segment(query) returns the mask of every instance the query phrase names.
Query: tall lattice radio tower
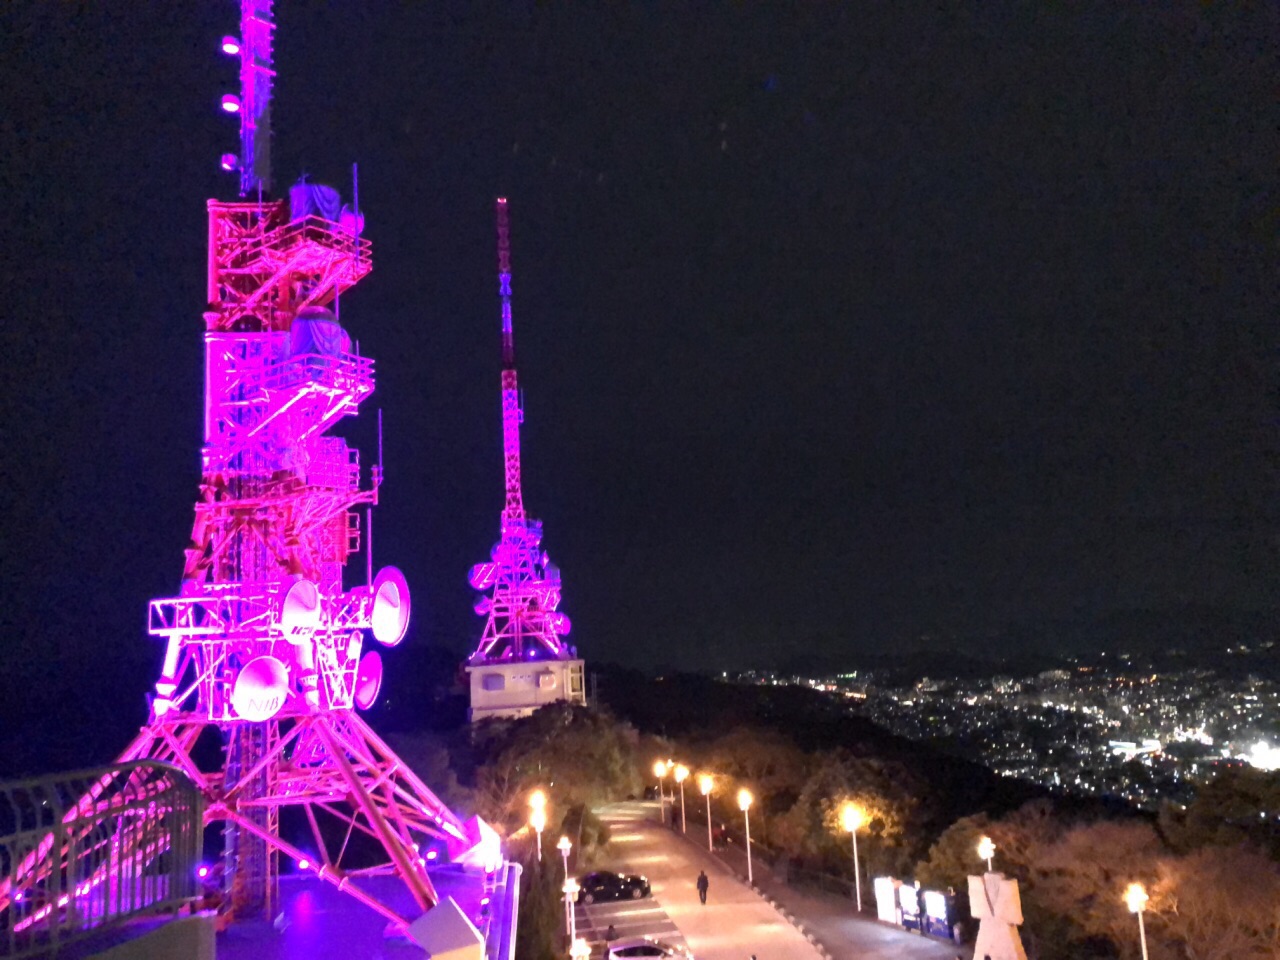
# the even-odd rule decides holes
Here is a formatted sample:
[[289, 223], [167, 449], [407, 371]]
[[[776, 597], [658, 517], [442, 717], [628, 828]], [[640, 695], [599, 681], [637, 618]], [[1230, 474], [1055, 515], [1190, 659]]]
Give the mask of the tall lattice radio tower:
[[[461, 857], [476, 847], [480, 827], [460, 822], [355, 712], [375, 702], [382, 673], [380, 655], [365, 640], [393, 647], [406, 634], [410, 609], [408, 587], [399, 571], [388, 566], [374, 577], [369, 559], [365, 583], [343, 588], [344, 565], [361, 544], [360, 509], [377, 503], [382, 467], [363, 472], [357, 451], [328, 431], [342, 417], [354, 415], [374, 388], [373, 361], [358, 354], [335, 312], [339, 295], [370, 273], [371, 249], [358, 208], [344, 207], [331, 189], [299, 183], [286, 201], [268, 198], [273, 29], [272, 0], [241, 0], [241, 36], [223, 38], [223, 51], [240, 58], [241, 94], [223, 96], [222, 109], [241, 116], [241, 151], [221, 158], [224, 169], [239, 173], [242, 202], [209, 201], [202, 478], [179, 594], [149, 603], [149, 631], [167, 646], [148, 721], [119, 759], [163, 761], [182, 768], [205, 795], [205, 821], [224, 823], [222, 912], [234, 918], [276, 915], [280, 858], [333, 884], [405, 929], [437, 903], [424, 855]], [[0, 910], [50, 881], [48, 849], [17, 864], [0, 885]], [[414, 909], [392, 905], [368, 879], [382, 873], [400, 878]], [[137, 796], [147, 784], [104, 779], [80, 805], [114, 794]], [[291, 842], [280, 833], [281, 810], [296, 809], [305, 839]], [[119, 859], [146, 862], [165, 853], [160, 848], [119, 850]], [[64, 872], [81, 839], [70, 826], [62, 835]], [[155, 768], [142, 766], [118, 774], [123, 781], [144, 778]]]

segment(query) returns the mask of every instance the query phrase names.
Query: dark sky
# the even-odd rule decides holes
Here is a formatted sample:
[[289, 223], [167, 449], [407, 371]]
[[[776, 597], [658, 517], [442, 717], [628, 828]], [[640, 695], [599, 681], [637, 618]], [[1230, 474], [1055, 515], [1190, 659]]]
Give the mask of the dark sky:
[[[704, 667], [764, 662], [791, 654], [880, 651], [935, 637], [1142, 609], [1271, 609], [1277, 596], [1276, 419], [1276, 8], [1272, 5], [1069, 5], [929, 4], [685, 5], [327, 4], [278, 2], [275, 173], [284, 186], [302, 171], [347, 190], [355, 160], [376, 270], [343, 304], [343, 322], [378, 364], [378, 394], [348, 431], [372, 458], [373, 409], [385, 410], [387, 483], [375, 523], [377, 561], [402, 565], [416, 594], [411, 646], [467, 649], [479, 633], [465, 574], [495, 540], [501, 493], [493, 196], [511, 198], [517, 348], [526, 398], [524, 495], [565, 575], [565, 607], [587, 659]], [[3, 415], [1, 653], [9, 700], [41, 711], [73, 699], [140, 715], [161, 651], [144, 633], [146, 600], [176, 590], [198, 473], [206, 197], [235, 197], [216, 160], [238, 137], [215, 103], [238, 82], [217, 38], [237, 28], [234, 3], [6, 4], [0, 15], [0, 139]]]

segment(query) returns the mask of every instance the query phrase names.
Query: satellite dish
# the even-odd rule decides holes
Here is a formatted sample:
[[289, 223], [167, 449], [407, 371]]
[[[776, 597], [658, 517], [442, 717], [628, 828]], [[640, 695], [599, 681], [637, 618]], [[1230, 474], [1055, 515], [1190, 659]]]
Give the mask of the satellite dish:
[[484, 616], [488, 614], [492, 608], [492, 599], [486, 595], [479, 595], [474, 602], [473, 609], [477, 615]]
[[234, 683], [230, 699], [232, 707], [240, 718], [253, 722], [262, 722], [276, 715], [284, 704], [288, 694], [289, 676], [285, 666], [275, 657], [265, 655], [253, 659], [242, 668]]
[[388, 566], [379, 572], [372, 585], [373, 601], [370, 619], [374, 638], [384, 645], [393, 646], [399, 643], [407, 630], [410, 613], [410, 595], [404, 575], [396, 567]]
[[381, 657], [375, 650], [363, 655], [358, 667], [354, 685], [354, 701], [357, 707], [363, 710], [373, 705], [379, 692], [383, 674], [383, 666]]
[[286, 638], [293, 642], [300, 642], [310, 636], [320, 624], [322, 611], [319, 590], [315, 584], [305, 579], [299, 579], [290, 586], [282, 599], [280, 609], [280, 626]]
[[469, 582], [473, 589], [483, 591], [492, 585], [497, 577], [498, 564], [491, 562], [487, 562], [474, 565], [469, 572]]
[[571, 622], [568, 616], [562, 612], [555, 612], [550, 618], [552, 627], [554, 632], [562, 636], [570, 634], [571, 629]]

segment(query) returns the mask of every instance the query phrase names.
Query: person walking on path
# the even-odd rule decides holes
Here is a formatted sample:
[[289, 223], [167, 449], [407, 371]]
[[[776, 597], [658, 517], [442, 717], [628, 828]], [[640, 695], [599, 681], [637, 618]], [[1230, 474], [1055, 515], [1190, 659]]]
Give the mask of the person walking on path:
[[701, 903], [705, 906], [707, 899], [707, 894], [709, 887], [709, 879], [704, 871], [700, 871], [696, 884]]

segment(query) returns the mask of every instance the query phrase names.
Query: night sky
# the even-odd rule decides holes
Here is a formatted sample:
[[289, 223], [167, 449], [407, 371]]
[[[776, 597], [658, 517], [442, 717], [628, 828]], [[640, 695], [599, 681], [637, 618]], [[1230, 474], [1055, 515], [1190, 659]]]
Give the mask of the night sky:
[[[404, 568], [416, 601], [408, 647], [467, 651], [480, 632], [465, 575], [496, 539], [502, 492], [494, 196], [511, 198], [517, 355], [525, 398], [524, 497], [564, 575], [564, 606], [586, 659], [699, 668], [769, 664], [805, 651], [838, 658], [1058, 621], [1087, 622], [1130, 611], [1271, 611], [1277, 598], [1276, 51], [1280, 22], [1275, 5], [1062, 5], [936, 4], [659, 5], [304, 3], [278, 2], [274, 169], [281, 190], [303, 172], [348, 192], [355, 161], [376, 269], [342, 304], [343, 323], [378, 365], [377, 394], [344, 429], [373, 461], [375, 408], [385, 411], [387, 481], [374, 526], [376, 561]], [[53, 724], [73, 740], [99, 710], [138, 724], [163, 651], [144, 631], [147, 599], [176, 592], [198, 475], [207, 197], [235, 198], [217, 158], [237, 148], [237, 123], [216, 109], [221, 93], [237, 90], [236, 64], [216, 47], [239, 23], [233, 2], [69, 4], [7, 3], [0, 15], [2, 450], [0, 461], [0, 749]]]

